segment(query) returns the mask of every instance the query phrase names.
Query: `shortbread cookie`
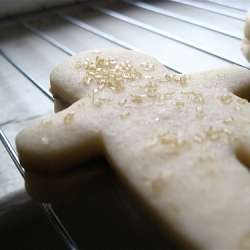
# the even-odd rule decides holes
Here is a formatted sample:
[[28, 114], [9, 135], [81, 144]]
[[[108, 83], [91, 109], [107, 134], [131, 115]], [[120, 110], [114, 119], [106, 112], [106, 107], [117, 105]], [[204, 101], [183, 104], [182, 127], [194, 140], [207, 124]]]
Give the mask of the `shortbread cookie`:
[[[250, 71], [244, 68], [233, 66], [196, 73], [186, 74], [171, 73], [155, 59], [142, 53], [117, 49], [88, 51], [74, 55], [56, 67], [51, 74], [51, 91], [55, 99], [57, 114], [30, 125], [18, 134], [16, 142], [21, 163], [26, 171], [26, 189], [34, 198], [47, 202], [62, 201], [68, 188], [69, 194], [75, 196], [83, 190], [85, 186], [94, 184], [107, 170], [99, 165], [86, 168], [80, 166], [98, 156], [105, 156], [117, 179], [121, 181], [140, 203], [145, 211], [150, 211], [151, 218], [158, 222], [166, 235], [176, 234], [180, 239], [194, 247], [210, 249], [231, 249], [250, 248], [250, 105], [248, 101], [250, 94]], [[86, 185], [81, 188], [81, 179]], [[94, 178], [88, 180], [88, 174]]]
[[245, 23], [244, 28], [244, 37], [241, 44], [241, 49], [244, 55], [249, 62], [250, 62], [250, 11], [248, 11], [246, 15]]

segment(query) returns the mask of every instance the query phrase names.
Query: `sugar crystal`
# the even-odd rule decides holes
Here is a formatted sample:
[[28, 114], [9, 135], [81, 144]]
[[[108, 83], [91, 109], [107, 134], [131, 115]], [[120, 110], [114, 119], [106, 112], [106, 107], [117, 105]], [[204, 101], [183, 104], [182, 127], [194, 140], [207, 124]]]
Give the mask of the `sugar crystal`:
[[139, 103], [143, 102], [142, 101], [142, 97], [139, 95], [134, 95], [132, 94], [131, 96], [132, 102]]
[[42, 137], [41, 140], [42, 144], [47, 145], [51, 144], [50, 143], [50, 139], [49, 138], [45, 136], [46, 137]]
[[73, 119], [75, 112], [76, 111], [72, 111], [64, 117], [64, 123], [66, 124], [70, 123]]
[[44, 125], [45, 127], [49, 127], [47, 126], [51, 125], [52, 121], [49, 119], [44, 119], [41, 121], [42, 125]]
[[121, 118], [127, 118], [130, 114], [131, 113], [127, 110], [123, 111], [121, 114]]
[[224, 104], [228, 104], [232, 102], [233, 100], [233, 96], [229, 95], [223, 95], [225, 96], [220, 96], [219, 98]]

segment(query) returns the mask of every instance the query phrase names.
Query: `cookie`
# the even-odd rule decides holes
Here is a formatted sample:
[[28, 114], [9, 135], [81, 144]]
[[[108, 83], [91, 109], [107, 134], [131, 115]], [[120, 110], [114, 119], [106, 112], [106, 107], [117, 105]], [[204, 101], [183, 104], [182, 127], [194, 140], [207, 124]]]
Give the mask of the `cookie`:
[[243, 54], [248, 61], [250, 62], [250, 11], [248, 11], [246, 15], [245, 23], [244, 28], [244, 39], [243, 37], [241, 45], [241, 49], [243, 53]]
[[[17, 135], [16, 143], [21, 163], [26, 171], [26, 189], [31, 196], [44, 202], [54, 203], [82, 193], [87, 185], [92, 187], [108, 178], [110, 168], [115, 176], [141, 205], [141, 209], [147, 211], [150, 218], [157, 222], [166, 235], [176, 234], [180, 241], [186, 242], [189, 246], [208, 249], [249, 248], [250, 234], [250, 105], [248, 101], [250, 94], [250, 71], [244, 68], [233, 66], [194, 73], [184, 74], [171, 73], [156, 59], [141, 53], [119, 49], [108, 49], [82, 52], [69, 58], [54, 69], [50, 76], [52, 93], [55, 99], [56, 114], [28, 126]], [[90, 164], [85, 169], [84, 164], [99, 156], [104, 156], [111, 167], [103, 167], [102, 164]]]

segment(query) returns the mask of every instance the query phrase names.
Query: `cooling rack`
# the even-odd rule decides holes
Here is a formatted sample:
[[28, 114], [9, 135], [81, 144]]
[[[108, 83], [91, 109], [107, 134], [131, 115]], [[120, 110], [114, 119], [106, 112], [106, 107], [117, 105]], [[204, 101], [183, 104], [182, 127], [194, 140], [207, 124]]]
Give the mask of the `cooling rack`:
[[[120, 234], [114, 234], [114, 238], [104, 239], [107, 235], [101, 231], [104, 236], [98, 235], [94, 236], [90, 235], [99, 231], [94, 229], [86, 231], [84, 221], [73, 219], [73, 215], [78, 216], [82, 207], [87, 205], [79, 201], [55, 211], [50, 205], [42, 204], [37, 208], [34, 201], [29, 198], [24, 191], [22, 177], [26, 176], [19, 162], [15, 150], [15, 137], [19, 130], [35, 120], [53, 114], [53, 98], [49, 91], [49, 74], [53, 67], [74, 53], [89, 49], [119, 47], [144, 52], [155, 57], [165, 65], [169, 70], [182, 73], [203, 70], [235, 64], [245, 67], [249, 67], [240, 50], [240, 43], [243, 36], [243, 30], [245, 15], [250, 5], [248, 1], [186, 1], [182, 0], [164, 1], [132, 1], [126, 0], [122, 1], [94, 1], [78, 2], [62, 7], [56, 7], [0, 19], [1, 74], [0, 97], [1, 116], [0, 121], [0, 138], [3, 144], [0, 148], [0, 220], [4, 221], [0, 227], [0, 236], [4, 242], [2, 235], [10, 235], [13, 228], [9, 225], [11, 221], [18, 225], [31, 220], [37, 221], [41, 210], [46, 215], [55, 231], [59, 235], [60, 243], [56, 244], [36, 245], [36, 249], [42, 249], [45, 245], [47, 249], [66, 248], [71, 249], [86, 248], [93, 249], [102, 248], [114, 249], [121, 248], [160, 249], [159, 244], [154, 243], [155, 238], [148, 240], [145, 236], [127, 237], [123, 236], [139, 229], [133, 224], [119, 224], [110, 222], [118, 217], [105, 213], [98, 219], [109, 216], [109, 220], [105, 221], [115, 228], [119, 227]], [[87, 212], [92, 213], [92, 220], [100, 212], [92, 208], [97, 205], [102, 196], [119, 211], [120, 207], [113, 204], [115, 199], [106, 198], [113, 195], [107, 191], [100, 191], [92, 205]], [[22, 239], [23, 234], [14, 229], [16, 239]], [[45, 236], [37, 229], [42, 242], [50, 239]], [[118, 212], [119, 222], [123, 221], [120, 217], [129, 218], [122, 212]], [[71, 214], [71, 224], [64, 218]], [[3, 247], [10, 246], [11, 240], [7, 240]], [[93, 196], [87, 200], [91, 204]], [[73, 233], [76, 227], [79, 234]], [[117, 243], [106, 243], [111, 240]], [[99, 239], [101, 244], [95, 244]], [[88, 246], [82, 241], [88, 241]], [[121, 228], [128, 227], [127, 231]], [[12, 216], [13, 220], [8, 219]]]

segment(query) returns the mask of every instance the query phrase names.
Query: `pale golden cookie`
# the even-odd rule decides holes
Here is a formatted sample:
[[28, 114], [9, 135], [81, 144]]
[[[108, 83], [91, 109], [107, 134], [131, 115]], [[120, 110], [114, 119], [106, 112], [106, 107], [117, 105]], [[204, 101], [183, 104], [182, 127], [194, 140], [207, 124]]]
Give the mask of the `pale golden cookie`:
[[[74, 55], [56, 67], [51, 74], [51, 91], [56, 99], [56, 111], [67, 108], [50, 117], [32, 124], [19, 133], [16, 141], [21, 163], [26, 170], [26, 189], [36, 199], [51, 203], [64, 199], [62, 190], [69, 190], [69, 195], [75, 196], [82, 192], [80, 183], [85, 174], [89, 174], [92, 168], [75, 168], [100, 155], [106, 157], [117, 178], [132, 192], [134, 196], [159, 224], [167, 236], [175, 232], [179, 238], [198, 248], [215, 249], [230, 249], [250, 248], [250, 175], [249, 171], [250, 161], [250, 105], [248, 101], [250, 94], [250, 71], [244, 68], [233, 66], [201, 72], [183, 75], [171, 73], [155, 59], [147, 55], [131, 51], [116, 49], [112, 50], [88, 51]], [[97, 176], [96, 180], [85, 178], [84, 183], [91, 186], [106, 172], [106, 168], [93, 166], [92, 177]], [[67, 176], [71, 176], [71, 181], [64, 185]], [[80, 177], [74, 173], [74, 169], [82, 173]], [[57, 184], [53, 184], [53, 178], [57, 180]]]

